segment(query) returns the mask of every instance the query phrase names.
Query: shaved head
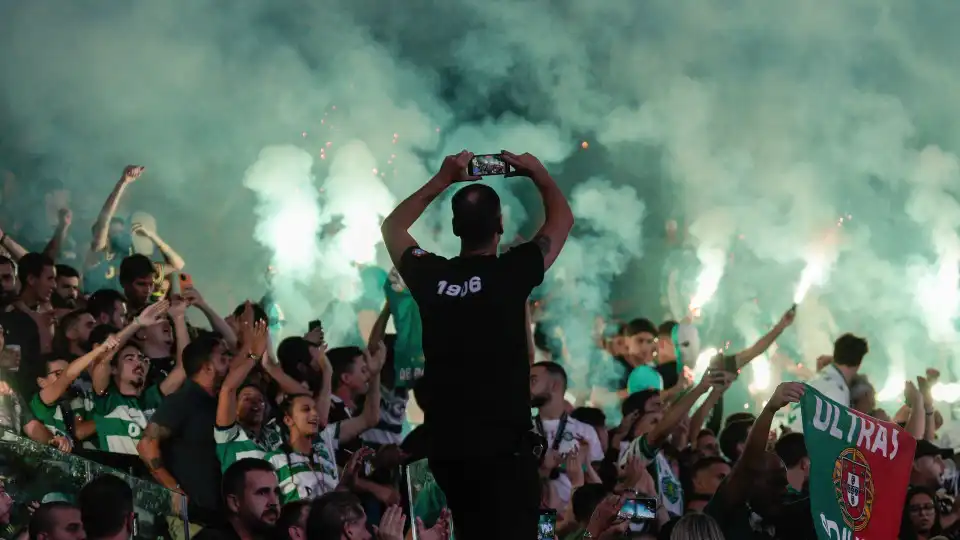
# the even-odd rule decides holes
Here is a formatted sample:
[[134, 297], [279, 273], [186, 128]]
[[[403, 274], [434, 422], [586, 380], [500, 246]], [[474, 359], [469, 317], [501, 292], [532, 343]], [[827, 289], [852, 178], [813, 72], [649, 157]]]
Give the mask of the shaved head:
[[472, 183], [461, 189], [452, 198], [453, 220], [453, 233], [459, 237], [465, 246], [479, 246], [490, 242], [495, 236], [502, 234], [501, 207], [500, 199], [495, 190], [486, 184], [478, 183]]

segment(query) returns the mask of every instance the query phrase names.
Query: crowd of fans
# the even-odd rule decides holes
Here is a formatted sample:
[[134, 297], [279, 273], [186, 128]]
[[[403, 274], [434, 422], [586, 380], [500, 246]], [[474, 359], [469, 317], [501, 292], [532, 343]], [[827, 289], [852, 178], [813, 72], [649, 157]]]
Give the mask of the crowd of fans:
[[[0, 282], [3, 311], [0, 315], [0, 424], [6, 437], [26, 437], [154, 481], [186, 500], [174, 496], [166, 533], [173, 537], [312, 540], [380, 538], [448, 539], [454, 520], [434, 483], [418, 484], [414, 501], [407, 466], [425, 460], [428, 435], [419, 427], [404, 436], [404, 412], [409, 399], [428, 405], [433, 389], [416, 383], [410, 389], [397, 383], [386, 306], [363, 347], [329, 347], [320, 323], [301, 336], [287, 337], [274, 346], [263, 306], [246, 301], [224, 316], [210, 306], [184, 270], [184, 261], [155, 233], [114, 216], [125, 188], [140, 177], [144, 167], [128, 166], [95, 222], [87, 252], [73, 239], [71, 211], [55, 196], [64, 186], [54, 186], [46, 200], [47, 241], [35, 241], [38, 232], [0, 217]], [[758, 415], [724, 410], [723, 396], [744, 366], [764, 352], [793, 321], [792, 309], [758, 343], [735, 355], [718, 356], [698, 381], [684, 363], [678, 321], [631, 320], [597, 345], [625, 372], [617, 393], [619, 421], [610, 422], [602, 408], [571, 405], [562, 351], [553, 359], [534, 344], [535, 320], [527, 321], [530, 363], [529, 404], [536, 411], [530, 424], [544, 442], [538, 457], [541, 504], [551, 538], [817, 539], [809, 503], [809, 459], [802, 434], [787, 424], [775, 431], [775, 418], [788, 418], [805, 387], [801, 382], [783, 382], [772, 392]], [[960, 538], [960, 504], [952, 504], [957, 490], [953, 451], [937, 447], [941, 420], [929, 390], [938, 374], [932, 372], [905, 390], [906, 405], [892, 417], [919, 441], [903, 513], [901, 539]], [[33, 504], [28, 526], [10, 533], [60, 540], [131, 538], [139, 533], [132, 490], [120, 477], [102, 474], [66, 500]], [[877, 407], [874, 387], [857, 372], [868, 351], [866, 340], [849, 334], [840, 336], [809, 384], [839, 402], [878, 418], [891, 418]], [[631, 392], [631, 372], [653, 367], [663, 384]], [[134, 252], [135, 234], [153, 241], [163, 261]], [[9, 523], [15, 502], [0, 492], [0, 523]], [[196, 314], [204, 317], [211, 330], [190, 324]], [[497, 444], [473, 432], [474, 444]], [[477, 497], [478, 509], [490, 502]]]

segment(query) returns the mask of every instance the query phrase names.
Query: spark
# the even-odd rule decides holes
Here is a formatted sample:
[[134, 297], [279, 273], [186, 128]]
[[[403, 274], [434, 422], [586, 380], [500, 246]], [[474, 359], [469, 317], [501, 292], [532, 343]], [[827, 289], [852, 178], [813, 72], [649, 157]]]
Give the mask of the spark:
[[587, 149], [589, 148], [589, 144], [587, 141], [583, 141], [581, 144], [581, 148], [583, 149]]
[[306, 131], [303, 131], [302, 134], [301, 134], [303, 138], [306, 138], [308, 134]]
[[377, 168], [373, 168], [372, 170], [373, 174], [378, 174], [378, 170]]
[[329, 142], [326, 142], [325, 146], [329, 148], [330, 147], [332, 146], [332, 142], [331, 141], [327, 141]]

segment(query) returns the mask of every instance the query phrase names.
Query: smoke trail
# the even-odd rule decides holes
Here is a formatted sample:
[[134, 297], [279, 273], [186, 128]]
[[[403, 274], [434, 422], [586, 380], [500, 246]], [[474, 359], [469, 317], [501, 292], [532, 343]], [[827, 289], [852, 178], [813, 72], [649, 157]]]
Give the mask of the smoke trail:
[[915, 170], [907, 177], [915, 186], [914, 191], [907, 204], [907, 213], [928, 232], [938, 261], [927, 270], [914, 266], [912, 270], [917, 276], [917, 302], [922, 311], [930, 337], [934, 342], [943, 343], [955, 341], [956, 333], [954, 322], [960, 308], [960, 291], [957, 287], [960, 282], [960, 240], [956, 232], [960, 224], [960, 206], [947, 190], [951, 185], [955, 188], [960, 180], [960, 165], [956, 156], [943, 152], [939, 147], [927, 147], [919, 153]]
[[[700, 251], [704, 292], [720, 283], [705, 312], [730, 320], [736, 307], [757, 297], [763, 317], [780, 315], [825, 231], [845, 220], [824, 282], [806, 294], [836, 321], [837, 331], [856, 330], [872, 341], [865, 372], [881, 385], [902, 341], [910, 358], [935, 358], [956, 314], [955, 248], [951, 234], [952, 173], [917, 172], [935, 166], [921, 149], [939, 146], [947, 163], [960, 149], [960, 111], [953, 98], [960, 83], [953, 56], [960, 42], [955, 26], [960, 4], [863, 0], [771, 4], [757, 0], [675, 0], [575, 2], [457, 0], [448, 4], [410, 3], [398, 12], [373, 2], [240, 1], [227, 12], [214, 0], [118, 4], [111, 2], [66, 3], [36, 0], [4, 4], [0, 18], [0, 97], [17, 145], [47, 155], [41, 169], [103, 199], [119, 169], [128, 162], [146, 163], [150, 172], [130, 193], [128, 203], [146, 207], [201, 281], [219, 280], [251, 289], [265, 253], [249, 249], [251, 200], [235, 181], [264, 146], [295, 144], [321, 160], [316, 175], [345, 141], [362, 140], [377, 161], [382, 181], [399, 200], [421, 184], [446, 149], [500, 150], [512, 113], [534, 126], [552, 126], [568, 140], [589, 139], [590, 150], [561, 158], [558, 177], [569, 194], [579, 179], [602, 174], [615, 187], [632, 186], [648, 210], [696, 227], [689, 247]], [[425, 237], [450, 241], [448, 218], [429, 215], [418, 227]], [[457, 140], [462, 125], [491, 126], [483, 145]], [[522, 189], [516, 202], [504, 200], [512, 221], [520, 229]], [[659, 298], [659, 283], [631, 288], [646, 298]], [[915, 375], [913, 364], [900, 364], [905, 376]], [[215, 251], [210, 239], [194, 232], [217, 233]], [[801, 305], [797, 324], [813, 312]], [[639, 281], [628, 270], [619, 284]], [[720, 336], [704, 335], [704, 343], [720, 343]], [[574, 242], [569, 253], [590, 251]], [[724, 216], [716, 231], [712, 216]]]
[[[566, 369], [573, 389], [587, 388], [588, 383], [603, 386], [611, 374], [604, 372], [611, 367], [605, 363], [595, 364], [596, 347], [590, 332], [597, 316], [608, 316], [610, 287], [611, 280], [622, 271], [631, 260], [640, 256], [642, 252], [641, 225], [646, 209], [631, 186], [614, 187], [609, 181], [593, 178], [576, 186], [571, 195], [571, 207], [577, 219], [576, 228], [548, 275], [546, 286], [549, 297], [546, 308], [562, 330], [569, 357]], [[588, 375], [596, 377], [590, 381]]]
[[293, 146], [275, 146], [264, 149], [255, 163], [247, 169], [243, 183], [256, 194], [258, 202], [256, 209], [258, 220], [255, 232], [256, 240], [272, 253], [271, 260], [276, 272], [273, 278], [276, 299], [284, 309], [286, 320], [305, 321], [311, 319], [311, 297], [305, 296], [303, 288], [310, 283], [320, 259], [317, 242], [321, 216], [318, 192], [312, 175], [313, 159], [306, 151]]

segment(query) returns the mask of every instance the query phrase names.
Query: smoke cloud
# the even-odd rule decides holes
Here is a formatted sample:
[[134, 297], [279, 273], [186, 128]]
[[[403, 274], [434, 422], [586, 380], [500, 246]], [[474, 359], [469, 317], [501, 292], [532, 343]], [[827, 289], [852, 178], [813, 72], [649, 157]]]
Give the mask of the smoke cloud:
[[[266, 231], [287, 218], [263, 197], [274, 188], [245, 189], [242, 178], [265, 148], [295, 146], [312, 158], [311, 185], [318, 193], [318, 220], [293, 225], [318, 266], [307, 311], [316, 312], [327, 297], [350, 299], [357, 265], [373, 262], [376, 219], [430, 177], [443, 155], [464, 148], [485, 153], [506, 149], [539, 153], [575, 203], [579, 226], [547, 281], [551, 290], [569, 289], [586, 313], [608, 313], [610, 297], [635, 296], [641, 313], [617, 313], [625, 319], [659, 311], [661, 283], [637, 283], [638, 266], [663, 268], [664, 260], [643, 256], [640, 247], [661, 241], [663, 219], [683, 224], [684, 249], [696, 254], [697, 267], [676, 272], [679, 289], [694, 291], [702, 308], [704, 346], [717, 346], [732, 335], [759, 335], [788, 307], [810, 261], [824, 261], [804, 299], [797, 326], [816, 336], [820, 349], [841, 331], [861, 332], [872, 344], [865, 370], [881, 387], [930, 363], [952, 372], [955, 364], [960, 210], [957, 205], [960, 109], [953, 98], [960, 85], [953, 58], [960, 39], [954, 28], [960, 5], [866, 0], [777, 3], [758, 0], [610, 2], [485, 1], [407, 2], [401, 9], [372, 2], [172, 1], [136, 3], [36, 1], [0, 4], [0, 106], [5, 146], [39, 155], [39, 165], [16, 178], [21, 193], [39, 176], [58, 176], [71, 187], [81, 237], [125, 164], [138, 162], [149, 167], [124, 200], [124, 212], [143, 208], [156, 217], [160, 234], [182, 253], [206, 297], [220, 304], [262, 294], [262, 269], [284, 250]], [[515, 181], [491, 180], [504, 199], [509, 234], [532, 230], [540, 216], [534, 195]], [[414, 230], [423, 245], [449, 255], [456, 251], [444, 196]], [[560, 312], [574, 361], [588, 366], [586, 345], [593, 318]], [[792, 330], [782, 343], [810, 363], [814, 347]], [[275, 166], [305, 180], [306, 159], [289, 149], [289, 163]], [[752, 301], [759, 311], [733, 319], [740, 306]], [[805, 318], [830, 316], [829, 330]], [[306, 240], [313, 225], [321, 227], [314, 244]]]

